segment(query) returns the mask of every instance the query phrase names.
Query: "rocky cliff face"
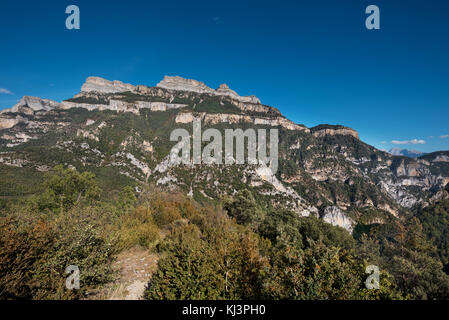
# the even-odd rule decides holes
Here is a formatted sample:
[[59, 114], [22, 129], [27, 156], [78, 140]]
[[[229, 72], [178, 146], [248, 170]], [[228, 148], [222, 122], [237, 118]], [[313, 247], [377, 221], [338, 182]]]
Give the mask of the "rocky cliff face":
[[[165, 76], [163, 80], [158, 83], [156, 87], [175, 91], [183, 91], [192, 92], [200, 94], [207, 94], [219, 96], [226, 96], [241, 102], [256, 104], [261, 104], [260, 100], [254, 96], [243, 97], [238, 95], [235, 91], [231, 90], [226, 84], [221, 84], [217, 90], [211, 88], [199, 81], [191, 79], [187, 79], [177, 76], [173, 77]], [[130, 84], [126, 84], [120, 81], [111, 81], [98, 77], [89, 77], [83, 85], [81, 89], [81, 93], [94, 93], [107, 94], [127, 92], [136, 92], [145, 93], [145, 86], [134, 86]]]
[[104, 93], [117, 93], [131, 91], [129, 92], [133, 92], [137, 89], [133, 85], [127, 84], [120, 81], [109, 81], [105, 79], [98, 77], [89, 77], [83, 85], [80, 92], [84, 92], [91, 93], [89, 92]]
[[343, 228], [350, 232], [352, 232], [354, 225], [355, 224], [353, 220], [345, 215], [341, 210], [341, 209], [335, 206], [331, 206], [325, 208], [323, 216], [323, 220], [335, 226], [338, 226]]
[[[260, 100], [254, 96], [244, 97], [240, 96], [234, 91], [229, 88], [226, 84], [222, 84], [217, 90], [212, 89], [201, 82], [196, 80], [165, 76], [163, 80], [154, 87], [149, 87], [141, 85], [135, 86], [118, 81], [111, 81], [97, 77], [89, 77], [83, 85], [80, 92], [72, 99], [63, 102], [60, 106], [65, 109], [76, 108], [84, 108], [90, 110], [98, 109], [101, 110], [113, 110], [123, 112], [131, 112], [136, 113], [141, 108], [148, 108], [153, 110], [159, 107], [155, 104], [149, 106], [147, 103], [149, 98], [165, 98], [167, 101], [165, 106], [159, 106], [162, 111], [174, 108], [181, 108], [184, 104], [170, 103], [176, 99], [194, 99], [195, 96], [204, 95], [226, 99], [244, 112], [269, 113], [280, 115], [277, 109], [261, 104]], [[134, 106], [127, 105], [117, 102], [117, 98], [116, 94], [122, 94], [125, 93], [130, 93], [134, 94]]]
[[260, 100], [254, 96], [245, 97], [239, 96], [236, 92], [232, 90], [225, 84], [220, 85], [219, 88], [215, 90], [207, 86], [203, 83], [196, 80], [189, 79], [185, 79], [178, 76], [173, 77], [165, 76], [164, 79], [156, 86], [158, 87], [171, 90], [180, 91], [189, 91], [204, 94], [204, 93], [219, 96], [227, 96], [238, 101], [246, 103], [261, 104]]
[[357, 139], [359, 139], [359, 136], [357, 132], [353, 129], [347, 127], [339, 126], [323, 125], [319, 125], [319, 126], [312, 128], [311, 129], [315, 137], [333, 136], [336, 135], [347, 135], [352, 136]]
[[196, 80], [190, 79], [185, 79], [178, 76], [171, 77], [166, 75], [163, 80], [157, 84], [157, 88], [158, 87], [171, 90], [182, 91], [188, 91], [195, 92], [200, 94], [205, 93], [213, 94], [214, 90], [205, 85], [204, 83]]
[[19, 119], [15, 118], [0, 117], [0, 130], [7, 129], [11, 128], [18, 124], [20, 121]]
[[304, 126], [295, 124], [293, 122], [281, 117], [271, 118], [267, 117], [267, 118], [256, 117], [244, 115], [232, 114], [225, 114], [221, 113], [217, 114], [209, 114], [206, 112], [199, 113], [187, 112], [180, 112], [176, 117], [176, 123], [192, 123], [195, 118], [199, 119], [206, 124], [213, 125], [219, 123], [224, 123], [237, 124], [241, 122], [247, 123], [251, 123], [255, 125], [266, 125], [276, 127], [280, 127], [284, 128], [288, 130], [296, 130], [301, 131], [310, 132], [310, 130]]
[[60, 107], [60, 103], [51, 100], [38, 98], [39, 97], [24, 96], [19, 102], [10, 109], [6, 109], [0, 112], [0, 130], [5, 129], [11, 128], [20, 123], [24, 123], [28, 121], [25, 116], [31, 116], [38, 112], [47, 112]]

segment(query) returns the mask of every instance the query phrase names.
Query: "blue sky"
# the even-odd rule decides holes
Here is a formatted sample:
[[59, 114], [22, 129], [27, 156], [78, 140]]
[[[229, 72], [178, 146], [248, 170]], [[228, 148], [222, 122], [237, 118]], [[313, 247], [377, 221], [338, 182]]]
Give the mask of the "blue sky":
[[[61, 101], [76, 94], [87, 77], [93, 75], [134, 84], [156, 85], [164, 75], [177, 75], [202, 81], [214, 88], [224, 82], [241, 95], [255, 94], [266, 104], [276, 107], [291, 120], [310, 126], [325, 123], [346, 125], [358, 130], [363, 141], [382, 149], [397, 147], [427, 151], [449, 150], [449, 133], [449, 1], [439, 0], [401, 0], [257, 1], [242, 0], [236, 1], [145, 1], [139, 0], [117, 1], [63, 1], [19, 1], [1, 0], [0, 5], [0, 26], [2, 33], [0, 40], [0, 109], [12, 107], [24, 94]], [[366, 30], [365, 25], [365, 7], [376, 4], [381, 10], [381, 30]], [[72, 4], [78, 5], [81, 12], [81, 30], [67, 30], [65, 8]]]

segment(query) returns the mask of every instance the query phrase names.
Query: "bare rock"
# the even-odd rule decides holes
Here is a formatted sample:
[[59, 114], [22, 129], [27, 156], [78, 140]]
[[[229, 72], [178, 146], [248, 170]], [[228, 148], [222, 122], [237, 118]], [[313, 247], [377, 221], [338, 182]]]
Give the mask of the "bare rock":
[[235, 91], [231, 90], [226, 84], [222, 84], [217, 90], [215, 90], [209, 87], [202, 82], [196, 80], [190, 79], [185, 79], [181, 77], [177, 76], [172, 77], [170, 76], [165, 76], [163, 80], [157, 84], [157, 87], [166, 89], [170, 90], [185, 91], [194, 92], [204, 94], [204, 93], [219, 96], [227, 96], [235, 100], [242, 102], [260, 104], [260, 100], [254, 96], [243, 97], [238, 95]]
[[37, 98], [39, 97], [24, 96], [19, 102], [10, 109], [6, 109], [1, 112], [4, 113], [9, 113], [7, 112], [16, 113], [22, 113], [30, 115], [34, 114], [35, 111], [49, 111], [59, 107], [60, 103], [52, 100]]
[[312, 132], [315, 137], [323, 137], [328, 135], [332, 136], [337, 135], [342, 135], [353, 136], [354, 138], [359, 139], [359, 137], [358, 132], [351, 128], [340, 126], [319, 125], [311, 129]]
[[124, 83], [120, 81], [111, 81], [98, 77], [89, 77], [83, 85], [81, 89], [82, 92], [87, 92], [110, 93], [117, 93], [130, 91], [132, 92], [136, 90], [136, 87], [132, 85]]
[[352, 232], [355, 223], [354, 222], [351, 218], [347, 217], [344, 212], [341, 211], [338, 207], [334, 206], [330, 206], [325, 208], [323, 217], [321, 218], [326, 222], [332, 224], [332, 225], [341, 227], [345, 229], [349, 232]]

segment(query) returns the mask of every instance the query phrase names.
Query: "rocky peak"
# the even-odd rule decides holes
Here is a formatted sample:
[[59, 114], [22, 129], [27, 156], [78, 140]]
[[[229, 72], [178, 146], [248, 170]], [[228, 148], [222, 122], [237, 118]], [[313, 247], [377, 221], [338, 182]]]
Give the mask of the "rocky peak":
[[170, 76], [165, 76], [164, 79], [156, 86], [158, 87], [171, 90], [187, 91], [199, 93], [205, 93], [220, 96], [227, 96], [235, 100], [246, 103], [260, 104], [261, 103], [259, 99], [253, 95], [251, 96], [240, 96], [234, 91], [230, 89], [228, 85], [222, 83], [217, 90], [215, 90], [209, 87], [202, 82], [196, 80], [190, 79], [185, 79], [181, 77], [177, 76], [172, 77]]
[[113, 93], [117, 93], [129, 91], [135, 91], [136, 87], [130, 84], [126, 84], [120, 81], [115, 80], [111, 81], [98, 77], [89, 77], [83, 85], [80, 92], [88, 92], [107, 93], [105, 94]]
[[185, 79], [181, 77], [177, 76], [165, 76], [163, 80], [157, 84], [157, 87], [172, 90], [186, 91], [190, 91], [200, 93], [214, 93], [214, 90], [206, 85], [202, 82], [196, 80], [190, 79]]
[[[212, 89], [202, 82], [192, 79], [187, 79], [177, 76], [166, 76], [155, 86], [158, 88], [176, 91], [182, 91], [193, 92], [201, 94], [207, 94], [219, 96], [227, 96], [234, 100], [244, 103], [257, 104], [261, 104], [260, 100], [253, 95], [249, 96], [241, 96], [231, 89], [225, 84], [220, 85], [217, 90]], [[129, 91], [141, 94], [147, 92], [149, 87], [143, 86], [142, 85], [134, 86], [130, 84], [126, 84], [120, 81], [111, 81], [98, 77], [89, 77], [83, 85], [81, 89], [81, 96], [90, 93], [111, 94], [125, 92]]]
[[239, 96], [236, 92], [232, 90], [225, 84], [221, 84], [217, 90], [215, 92], [216, 95], [219, 95], [228, 96], [233, 99], [243, 102], [250, 103], [259, 104], [261, 103], [259, 99], [256, 96], [252, 95], [247, 97], [243, 97]]
[[10, 112], [15, 113], [19, 113], [31, 114], [37, 111], [49, 111], [58, 107], [59, 107], [60, 103], [52, 100], [37, 98], [39, 97], [24, 96], [19, 102], [10, 109], [5, 109], [0, 113], [6, 113]]

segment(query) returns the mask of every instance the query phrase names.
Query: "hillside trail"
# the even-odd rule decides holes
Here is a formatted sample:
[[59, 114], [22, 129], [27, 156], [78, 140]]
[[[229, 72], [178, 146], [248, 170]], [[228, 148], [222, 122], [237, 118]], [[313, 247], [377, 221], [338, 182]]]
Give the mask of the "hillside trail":
[[104, 287], [94, 294], [89, 297], [90, 300], [142, 300], [144, 291], [152, 275], [157, 269], [157, 265], [159, 257], [156, 253], [150, 253], [147, 249], [137, 246], [124, 251], [118, 254], [112, 266], [113, 270], [117, 271], [118, 275], [118, 279]]

